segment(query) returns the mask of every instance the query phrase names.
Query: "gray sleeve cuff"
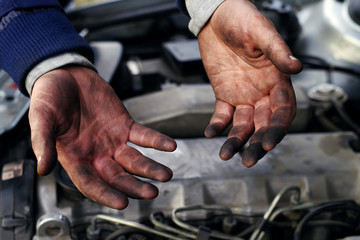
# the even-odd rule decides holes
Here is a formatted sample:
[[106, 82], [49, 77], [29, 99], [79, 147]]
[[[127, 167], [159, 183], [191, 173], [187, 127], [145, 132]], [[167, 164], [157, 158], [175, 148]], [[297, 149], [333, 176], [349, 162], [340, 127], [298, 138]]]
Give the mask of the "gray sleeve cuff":
[[88, 59], [81, 55], [77, 53], [64, 53], [50, 58], [43, 61], [36, 65], [28, 74], [25, 80], [25, 86], [30, 96], [31, 96], [32, 89], [34, 84], [39, 77], [48, 72], [57, 68], [59, 68], [66, 65], [73, 64], [81, 65], [92, 69], [96, 71], [95, 67]]
[[189, 28], [192, 33], [196, 36], [198, 35], [201, 30], [209, 20], [212, 15], [219, 5], [225, 1], [226, 0], [185, 0], [186, 6], [191, 19], [189, 23]]

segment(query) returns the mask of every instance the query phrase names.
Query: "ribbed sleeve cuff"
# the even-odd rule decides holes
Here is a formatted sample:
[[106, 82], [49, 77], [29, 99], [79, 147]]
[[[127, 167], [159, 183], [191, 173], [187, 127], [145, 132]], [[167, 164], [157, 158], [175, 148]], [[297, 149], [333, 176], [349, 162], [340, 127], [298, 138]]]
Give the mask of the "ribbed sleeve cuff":
[[18, 85], [19, 89], [23, 94], [28, 95], [25, 86], [25, 79], [29, 71], [37, 64], [47, 58], [66, 52], [75, 52], [80, 54], [93, 61], [93, 53], [90, 47], [87, 43], [74, 29], [69, 22], [64, 13], [56, 9], [48, 9], [24, 13], [12, 20], [8, 26], [0, 32], [0, 65], [14, 80]]
[[189, 29], [196, 37], [202, 29], [209, 20], [212, 15], [218, 6], [226, 0], [185, 0], [187, 10], [191, 18], [191, 19], [189, 23]]
[[68, 65], [79, 65], [93, 69], [95, 71], [97, 71], [94, 65], [86, 58], [76, 53], [64, 53], [50, 58], [43, 61], [38, 64], [30, 71], [25, 80], [25, 86], [30, 96], [31, 96], [33, 86], [37, 79], [46, 73], [55, 69]]

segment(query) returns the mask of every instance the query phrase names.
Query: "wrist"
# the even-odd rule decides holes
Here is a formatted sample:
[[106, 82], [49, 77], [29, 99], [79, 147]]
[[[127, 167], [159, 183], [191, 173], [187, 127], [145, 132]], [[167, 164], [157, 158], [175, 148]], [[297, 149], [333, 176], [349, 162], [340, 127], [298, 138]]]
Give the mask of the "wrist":
[[68, 65], [78, 65], [87, 67], [96, 71], [95, 66], [86, 58], [76, 53], [64, 53], [50, 58], [43, 61], [38, 64], [34, 67], [32, 69], [28, 74], [25, 80], [25, 85], [26, 89], [30, 96], [34, 85], [37, 79], [46, 73], [58, 68]]
[[192, 33], [197, 37], [199, 33], [209, 20], [215, 11], [225, 0], [192, 0], [185, 0], [186, 6], [191, 19], [189, 23], [189, 28]]

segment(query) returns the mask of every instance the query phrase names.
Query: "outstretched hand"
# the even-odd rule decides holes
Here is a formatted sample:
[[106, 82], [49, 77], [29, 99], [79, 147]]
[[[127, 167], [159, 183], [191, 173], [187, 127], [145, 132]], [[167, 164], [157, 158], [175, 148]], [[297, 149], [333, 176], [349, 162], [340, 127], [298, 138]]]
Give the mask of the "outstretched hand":
[[131, 118], [111, 87], [92, 70], [87, 68], [76, 66], [70, 66], [62, 69], [57, 69], [45, 74], [37, 80], [33, 88], [29, 116], [33, 149], [38, 161], [38, 173], [42, 175], [48, 174], [54, 168], [57, 158], [77, 188], [87, 197], [101, 204], [118, 209], [124, 209], [128, 203], [128, 197], [149, 199], [157, 197], [158, 189], [152, 184], [137, 179], [134, 175], [158, 181], [169, 181], [172, 176], [172, 170], [142, 155], [139, 151], [127, 145], [128, 141], [143, 147], [149, 147], [165, 151], [173, 151], [177, 148], [174, 140], [153, 130], [147, 128], [137, 123]]
[[247, 0], [227, 0], [218, 7], [208, 23], [202, 30], [198, 36], [200, 50], [204, 65], [216, 97], [215, 110], [209, 125], [205, 131], [206, 137], [211, 138], [221, 134], [232, 122], [232, 127], [225, 142], [220, 151], [220, 159], [228, 160], [241, 149], [251, 137], [250, 144], [244, 151], [242, 157], [243, 164], [248, 167], [253, 165], [280, 142], [288, 131], [296, 112], [296, 101], [289, 74], [298, 73], [302, 68], [301, 63], [293, 57], [288, 47], [269, 20], [263, 15]]

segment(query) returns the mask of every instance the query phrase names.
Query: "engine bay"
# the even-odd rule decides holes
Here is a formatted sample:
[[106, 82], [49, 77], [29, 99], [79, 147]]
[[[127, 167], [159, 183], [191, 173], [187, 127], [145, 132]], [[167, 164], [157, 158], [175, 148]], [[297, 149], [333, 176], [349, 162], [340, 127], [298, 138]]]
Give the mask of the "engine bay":
[[100, 74], [114, 89], [134, 119], [140, 123], [175, 138], [178, 145], [176, 152], [167, 153], [133, 145], [145, 155], [171, 168], [174, 173], [173, 179], [166, 183], [153, 182], [159, 189], [159, 196], [153, 200], [131, 199], [128, 207], [121, 211], [102, 206], [84, 197], [75, 187], [60, 164], [47, 176], [37, 176], [35, 156], [32, 152], [27, 114], [29, 99], [20, 94], [6, 73], [0, 69], [0, 156], [2, 171], [0, 187], [0, 202], [1, 218], [0, 239], [67, 240], [96, 239], [119, 240], [184, 239], [252, 239], [317, 239], [360, 239], [360, 155], [359, 128], [360, 94], [360, 14], [360, 5], [357, 0], [282, 0], [268, 0], [252, 1], [273, 23], [293, 52], [304, 63], [304, 71], [291, 77], [297, 100], [297, 114], [289, 132], [279, 145], [250, 169], [241, 164], [241, 152], [226, 162], [220, 160], [218, 152], [227, 135], [207, 140], [203, 133], [213, 113], [215, 98], [202, 65], [197, 41], [187, 28], [189, 19], [178, 11], [174, 0], [123, 0], [97, 4], [75, 9], [70, 7], [65, 10], [74, 26], [93, 48], [95, 56], [95, 64]]

